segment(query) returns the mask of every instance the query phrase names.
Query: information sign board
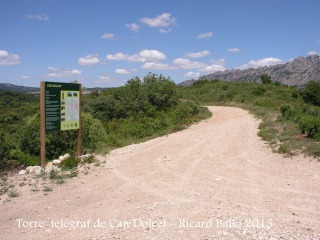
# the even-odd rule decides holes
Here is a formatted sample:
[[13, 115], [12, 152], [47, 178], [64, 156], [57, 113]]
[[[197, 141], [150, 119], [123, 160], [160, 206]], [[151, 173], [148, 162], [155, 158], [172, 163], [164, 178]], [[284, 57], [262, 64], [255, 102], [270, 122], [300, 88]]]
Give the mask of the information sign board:
[[80, 84], [69, 83], [51, 82], [44, 82], [45, 88], [45, 131], [55, 131], [66, 130], [79, 129], [80, 121]]

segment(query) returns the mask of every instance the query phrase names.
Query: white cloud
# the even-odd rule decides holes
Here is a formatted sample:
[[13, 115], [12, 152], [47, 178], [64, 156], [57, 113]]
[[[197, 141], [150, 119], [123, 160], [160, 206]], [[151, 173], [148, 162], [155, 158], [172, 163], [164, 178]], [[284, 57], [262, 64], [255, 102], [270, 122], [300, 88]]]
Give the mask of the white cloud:
[[6, 51], [2, 50], [0, 50], [0, 57], [8, 57], [9, 55], [10, 54]]
[[253, 60], [249, 61], [250, 62], [239, 67], [237, 68], [241, 69], [256, 68], [257, 68], [265, 66], [269, 66], [279, 64], [284, 63], [284, 61], [280, 59], [271, 57], [269, 58], [265, 58], [257, 60]]
[[127, 55], [126, 61], [131, 62], [145, 62], [145, 59], [143, 58], [138, 54], [133, 54], [135, 55]]
[[27, 75], [23, 75], [22, 77], [21, 75], [21, 79], [27, 80], [25, 79], [29, 79], [31, 78]]
[[214, 63], [215, 64], [225, 66], [226, 64], [226, 60], [223, 58], [216, 60], [211, 60], [210, 62]]
[[3, 66], [16, 65], [21, 63], [21, 59], [20, 56], [16, 54], [10, 53], [9, 52], [4, 50], [0, 50], [0, 66]]
[[241, 49], [237, 48], [230, 48], [229, 47], [228, 52], [234, 53], [238, 53], [242, 50]]
[[87, 55], [84, 57], [82, 57], [78, 59], [78, 64], [85, 66], [89, 66], [97, 64], [99, 64], [100, 60], [98, 59], [96, 55]]
[[107, 82], [112, 81], [111, 77], [107, 75], [101, 75], [103, 76], [99, 76], [99, 78], [102, 82], [103, 81]]
[[30, 14], [25, 16], [29, 19], [33, 19], [43, 21], [48, 21], [50, 20], [48, 16], [46, 15], [48, 14]]
[[206, 65], [203, 63], [195, 61], [192, 61], [188, 59], [182, 58], [178, 58], [173, 61], [173, 65], [175, 69], [193, 69], [204, 68]]
[[144, 59], [146, 60], [144, 61], [161, 61], [166, 59], [166, 55], [163, 53], [157, 50], [150, 50], [144, 49], [146, 50], [143, 50], [139, 52], [139, 56], [140, 56]]
[[141, 22], [149, 26], [150, 27], [167, 27], [173, 24], [175, 24], [176, 20], [174, 17], [172, 17], [170, 13], [163, 13], [155, 18], [151, 18], [145, 17], [141, 19]]
[[314, 55], [318, 55], [316, 51], [309, 51], [308, 54], [308, 56]]
[[119, 52], [115, 54], [114, 55], [110, 54], [107, 55], [106, 58], [108, 60], [122, 61], [127, 60], [127, 57], [129, 57], [125, 54], [121, 52]]
[[173, 16], [169, 13], [164, 13], [154, 18], [151, 18], [145, 17], [141, 19], [141, 22], [145, 24], [150, 27], [159, 28], [159, 32], [164, 33], [168, 33], [172, 31], [173, 30], [169, 27], [176, 24], [176, 18], [172, 17]]
[[194, 58], [201, 58], [209, 55], [211, 53], [208, 51], [199, 51], [201, 52], [187, 53], [186, 55], [187, 57]]
[[101, 38], [106, 39], [110, 39], [114, 38], [115, 35], [111, 33], [103, 33], [105, 34], [101, 35]]
[[183, 76], [194, 79], [198, 79], [200, 77], [200, 73], [196, 72], [195, 72], [189, 71], [191, 72], [188, 72]]
[[135, 32], [138, 32], [140, 30], [140, 26], [135, 23], [129, 23], [125, 24], [126, 27]]
[[115, 73], [124, 75], [128, 74], [132, 73], [131, 72], [125, 69], [117, 69], [116, 68]]
[[209, 38], [213, 36], [213, 33], [211, 32], [205, 32], [207, 33], [202, 33], [197, 36], [198, 40], [199, 39]]
[[80, 70], [76, 69], [72, 70], [66, 69], [61, 69], [53, 67], [48, 67], [48, 70], [52, 72], [48, 74], [47, 73], [47, 77], [70, 77], [77, 76], [81, 75], [82, 72]]
[[113, 55], [112, 54], [108, 54], [106, 57], [107, 60], [121, 61], [136, 62], [156, 62], [161, 61], [166, 59], [166, 55], [163, 53], [157, 50], [152, 50], [144, 49], [146, 50], [141, 50], [138, 54], [130, 55], [119, 52]]
[[106, 57], [107, 60], [117, 61], [121, 61], [136, 62], [144, 62], [144, 58], [143, 60], [138, 54], [133, 55], [129, 55], [121, 52], [119, 52], [115, 54], [108, 54]]
[[[224, 64], [225, 66], [225, 59], [215, 60], [210, 61], [215, 63], [211, 65], [204, 64], [206, 63], [196, 61], [192, 61], [188, 59], [182, 58], [178, 58], [173, 61], [173, 69], [196, 69], [200, 72], [204, 72], [207, 73], [212, 72], [221, 71], [225, 70]], [[189, 74], [190, 76], [194, 74], [194, 72], [189, 72]]]
[[159, 29], [159, 32], [164, 33], [168, 33], [172, 31], [172, 29], [170, 28], [168, 29]]
[[199, 69], [199, 71], [204, 72], [211, 73], [219, 71], [224, 71], [225, 69], [226, 68], [222, 65], [218, 64], [211, 64], [213, 65], [208, 65], [204, 67]]
[[146, 63], [142, 66], [143, 69], [150, 70], [167, 70], [171, 67], [167, 64], [161, 63], [148, 62]]

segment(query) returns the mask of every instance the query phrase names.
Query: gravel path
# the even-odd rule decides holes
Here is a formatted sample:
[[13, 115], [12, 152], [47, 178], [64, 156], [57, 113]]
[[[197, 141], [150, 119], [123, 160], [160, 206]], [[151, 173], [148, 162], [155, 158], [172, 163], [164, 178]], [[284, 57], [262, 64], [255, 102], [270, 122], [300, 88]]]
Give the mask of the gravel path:
[[24, 191], [21, 196], [10, 202], [0, 203], [0, 239], [224, 239], [320, 239], [320, 163], [314, 159], [297, 156], [291, 159], [272, 152], [257, 135], [259, 122], [247, 112], [238, 108], [220, 107], [208, 107], [213, 113], [213, 117], [194, 125], [183, 131], [141, 143], [114, 150], [106, 156], [96, 156], [100, 161], [100, 166], [92, 166], [88, 174], [82, 174], [62, 185], [55, 186], [45, 197], [43, 192]]

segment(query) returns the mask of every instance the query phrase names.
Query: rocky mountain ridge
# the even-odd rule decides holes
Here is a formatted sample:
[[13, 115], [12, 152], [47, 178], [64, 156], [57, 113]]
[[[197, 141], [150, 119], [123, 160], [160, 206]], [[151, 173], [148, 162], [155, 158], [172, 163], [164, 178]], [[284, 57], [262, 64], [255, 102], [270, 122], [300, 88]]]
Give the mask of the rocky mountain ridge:
[[[256, 82], [260, 82], [260, 75], [264, 74], [268, 74], [274, 82], [278, 82], [285, 85], [302, 87], [306, 85], [309, 81], [314, 80], [320, 82], [320, 55], [310, 55], [312, 56], [303, 57], [303, 56], [287, 62], [283, 64], [279, 64], [271, 66], [266, 66], [254, 69], [253, 68], [241, 70], [239, 69], [228, 70], [216, 72], [208, 75], [202, 76], [197, 80], [208, 80], [219, 79], [222, 81], [235, 81]], [[196, 80], [188, 80], [177, 85], [184, 86], [189, 86], [193, 84]]]

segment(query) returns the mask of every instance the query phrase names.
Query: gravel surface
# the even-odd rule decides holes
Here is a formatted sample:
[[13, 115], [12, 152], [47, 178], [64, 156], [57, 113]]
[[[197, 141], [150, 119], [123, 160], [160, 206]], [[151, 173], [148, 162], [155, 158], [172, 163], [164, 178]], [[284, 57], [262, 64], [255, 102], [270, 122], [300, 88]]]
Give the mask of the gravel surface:
[[[32, 184], [17, 187], [21, 195], [8, 201], [2, 194], [0, 206], [0, 239], [153, 239], [320, 239], [320, 163], [315, 159], [302, 156], [286, 158], [282, 155], [274, 153], [257, 135], [259, 121], [247, 112], [238, 108], [220, 107], [208, 107], [213, 113], [213, 117], [194, 125], [183, 131], [154, 139], [144, 143], [132, 145], [115, 150], [106, 156], [97, 156], [100, 164], [90, 165], [90, 169], [83, 169], [78, 176], [61, 185], [54, 184], [47, 180], [38, 180], [38, 184], [52, 188], [51, 192], [31, 191]], [[30, 176], [11, 176], [8, 181], [19, 183], [37, 181]]]

